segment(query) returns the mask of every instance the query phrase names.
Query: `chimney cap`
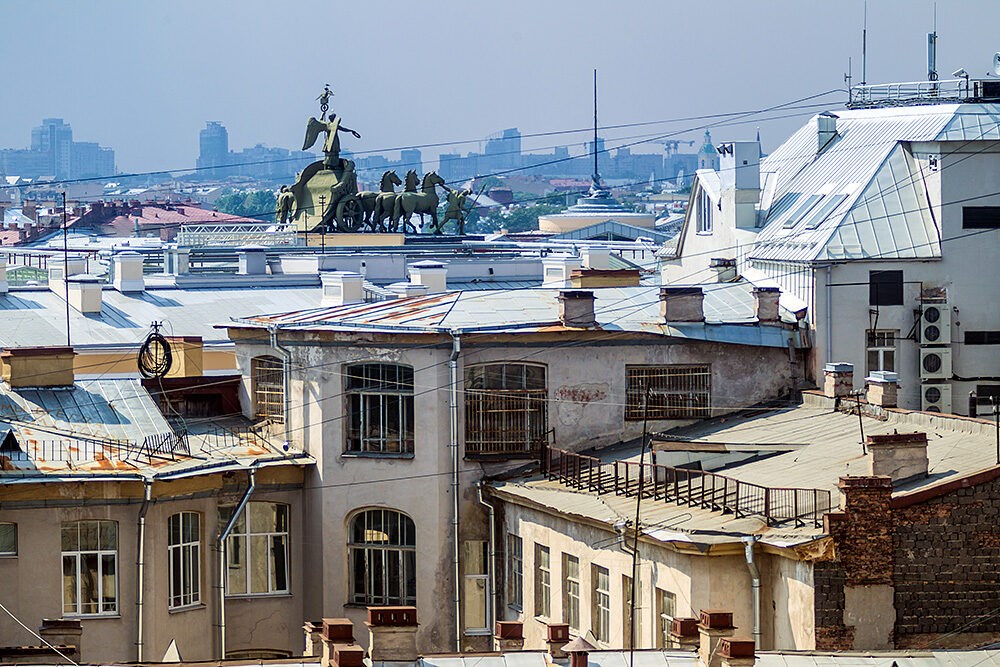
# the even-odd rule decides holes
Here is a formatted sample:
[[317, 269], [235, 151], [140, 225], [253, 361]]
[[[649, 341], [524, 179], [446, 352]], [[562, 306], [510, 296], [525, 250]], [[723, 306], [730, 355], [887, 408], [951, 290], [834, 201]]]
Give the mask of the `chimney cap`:
[[445, 263], [441, 261], [427, 259], [416, 262], [409, 265], [412, 268], [424, 269], [443, 268], [445, 267]]
[[751, 659], [755, 658], [755, 643], [752, 638], [740, 637], [722, 637], [719, 642], [718, 651], [720, 657], [734, 659]]
[[597, 648], [581, 636], [574, 639], [565, 645], [562, 650], [567, 653], [585, 653], [597, 650]]
[[672, 286], [670, 287], [661, 287], [659, 293], [661, 297], [670, 296], [686, 296], [703, 295], [703, 291], [701, 287], [694, 286], [686, 287], [688, 286], [682, 287]]
[[899, 377], [898, 373], [890, 371], [883, 371], [873, 371], [866, 379], [866, 381], [876, 383], [898, 383]]
[[823, 367], [825, 372], [834, 373], [838, 373], [853, 372], [854, 368], [853, 364], [845, 362], [832, 362], [827, 364]]
[[710, 263], [710, 267], [736, 267], [736, 260], [733, 258], [720, 258], [711, 258]]
[[927, 434], [923, 432], [913, 432], [911, 433], [903, 433], [881, 434], [870, 435], [866, 438], [868, 446], [919, 446], [926, 445], [928, 441]]
[[706, 629], [731, 629], [734, 627], [733, 622], [733, 614], [730, 610], [708, 609], [704, 609], [700, 611], [699, 620], [699, 627]]
[[557, 299], [594, 299], [594, 292], [587, 290], [566, 290], [564, 289], [559, 292]]
[[66, 278], [67, 282], [74, 283], [98, 283], [102, 280], [97, 276], [89, 274], [73, 274]]
[[780, 288], [773, 286], [753, 286], [753, 293], [776, 293], [780, 294]]

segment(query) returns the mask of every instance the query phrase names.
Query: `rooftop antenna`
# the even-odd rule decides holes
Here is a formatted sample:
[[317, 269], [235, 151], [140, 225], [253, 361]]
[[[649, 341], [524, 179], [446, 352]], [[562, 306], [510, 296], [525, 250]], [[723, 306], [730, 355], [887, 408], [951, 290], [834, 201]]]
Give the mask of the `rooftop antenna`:
[[936, 3], [934, 3], [933, 18], [933, 31], [927, 35], [927, 63], [928, 71], [927, 73], [928, 81], [937, 81], [939, 77], [936, 68], [936, 44], [937, 40], [936, 23]]
[[861, 85], [863, 86], [867, 84], [866, 72], [867, 70], [867, 0], [865, 0], [864, 5], [863, 24], [862, 47], [862, 62]]
[[852, 85], [853, 74], [852, 73], [852, 59], [849, 55], [849, 63], [848, 67], [847, 72], [844, 73], [844, 81], [847, 87], [849, 99], [850, 102], [850, 96]]
[[593, 134], [594, 173], [594, 179], [595, 183], [599, 183], [598, 163], [598, 105], [597, 80], [597, 69], [595, 68], [593, 72], [594, 115]]

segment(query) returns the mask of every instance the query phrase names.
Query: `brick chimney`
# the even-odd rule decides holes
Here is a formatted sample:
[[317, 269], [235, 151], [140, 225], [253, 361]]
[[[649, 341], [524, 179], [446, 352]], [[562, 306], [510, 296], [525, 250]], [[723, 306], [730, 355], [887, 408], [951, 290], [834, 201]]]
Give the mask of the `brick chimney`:
[[779, 305], [780, 289], [776, 287], [756, 287], [752, 289], [755, 302], [756, 315], [760, 324], [780, 324], [780, 310]]
[[39, 631], [39, 635], [43, 640], [60, 649], [72, 647], [76, 650], [67, 654], [78, 662], [83, 662], [82, 639], [82, 625], [79, 619], [43, 619]]
[[555, 659], [561, 659], [566, 657], [566, 652], [562, 649], [570, 640], [568, 624], [562, 623], [549, 623], [547, 626], [547, 636], [546, 641], [549, 654]]
[[660, 313], [664, 323], [704, 322], [704, 295], [701, 287], [662, 287], [659, 292], [660, 308]]
[[369, 630], [369, 649], [372, 662], [390, 661], [411, 662], [417, 660], [416, 637], [417, 627], [416, 608], [411, 606], [396, 606], [394, 607], [369, 607], [366, 625]]
[[166, 377], [200, 377], [204, 375], [203, 340], [201, 336], [167, 336], [166, 340], [170, 346], [172, 354], [172, 366]]
[[731, 258], [712, 258], [710, 261], [710, 267], [716, 272], [717, 282], [722, 283], [733, 282], [737, 277], [737, 273], [736, 260]]
[[495, 628], [495, 636], [498, 642], [500, 651], [505, 652], [520, 651], [523, 647], [524, 643], [523, 632], [523, 624], [519, 621], [497, 621]]
[[866, 448], [868, 452], [869, 474], [873, 476], [889, 476], [894, 485], [909, 480], [927, 477], [929, 464], [927, 452], [928, 441], [926, 433], [913, 432], [915, 433], [872, 435], [867, 437]]
[[733, 615], [731, 611], [706, 609], [700, 612], [698, 628], [700, 636], [699, 651], [699, 667], [721, 667], [721, 659], [717, 650], [719, 642], [722, 638], [732, 637], [736, 629], [733, 625]]
[[569, 657], [569, 667], [588, 667], [589, 663], [589, 653], [598, 649], [581, 636], [564, 645], [563, 650]]
[[898, 384], [899, 374], [889, 371], [873, 371], [869, 377], [865, 378], [867, 387], [866, 398], [869, 404], [882, 407], [897, 407]]
[[7, 348], [0, 355], [3, 380], [12, 388], [65, 387], [74, 385], [74, 360], [75, 354], [72, 347], [54, 346], [52, 347], [31, 347]]
[[[322, 643], [321, 656], [321, 667], [362, 667], [364, 654], [362, 649], [356, 645], [353, 634], [353, 623], [347, 618], [324, 618], [320, 627], [320, 638]], [[337, 653], [343, 653], [343, 658], [349, 661], [356, 660], [358, 664], [342, 664]], [[360, 658], [356, 658], [353, 652], [343, 652], [342, 649], [355, 647], [360, 653]]]
[[593, 291], [561, 290], [557, 298], [559, 305], [559, 318], [562, 324], [567, 327], [585, 328], [594, 327], [596, 324], [594, 307], [595, 297]]
[[853, 373], [854, 369], [853, 364], [841, 362], [827, 363], [824, 368], [824, 396], [831, 398], [836, 398], [848, 396], [853, 390]]
[[753, 639], [749, 638], [725, 637], [720, 639], [718, 648], [718, 652], [722, 667], [750, 667], [755, 664], [755, 644]]
[[688, 617], [680, 618], [676, 617], [671, 620], [670, 639], [670, 647], [675, 649], [696, 650], [700, 644], [700, 635], [698, 626], [699, 620], [695, 618]]

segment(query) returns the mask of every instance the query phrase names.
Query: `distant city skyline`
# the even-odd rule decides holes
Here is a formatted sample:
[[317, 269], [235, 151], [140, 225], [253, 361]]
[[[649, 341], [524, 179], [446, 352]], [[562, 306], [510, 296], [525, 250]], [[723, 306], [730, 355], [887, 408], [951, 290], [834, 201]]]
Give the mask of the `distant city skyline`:
[[[227, 3], [136, 3], [114, 0], [94, 4], [41, 2], [8, 5], [0, 61], [30, 64], [5, 71], [5, 90], [17, 91], [0, 127], [0, 147], [19, 147], [40, 118], [65, 117], [79, 134], [114, 148], [121, 172], [191, 168], [198, 153], [198, 132], [209, 119], [224, 122], [239, 146], [299, 147], [306, 117], [318, 114], [316, 97], [326, 82], [335, 90], [332, 106], [364, 138], [344, 140], [344, 149], [360, 154], [397, 154], [399, 149], [420, 146], [426, 164], [436, 164], [438, 153], [483, 152], [488, 137], [502, 128], [520, 127], [524, 151], [540, 153], [564, 147], [580, 153], [590, 139], [586, 133], [530, 136], [590, 126], [591, 69], [598, 67], [602, 126], [685, 118], [689, 120], [602, 132], [609, 148], [655, 136], [697, 141], [708, 123], [717, 141], [752, 138], [760, 125], [765, 148], [772, 148], [814, 111], [841, 108], [846, 95], [842, 90], [805, 102], [818, 105], [728, 119], [708, 116], [769, 107], [845, 87], [843, 75], [853, 57], [854, 83], [860, 82], [862, 0], [825, 4], [786, 0], [767, 2], [651, 3], [621, 2], [609, 14], [605, 3], [583, 0], [532, 3], [522, 0], [487, 6], [442, 1], [432, 13], [393, 3], [347, 5], [306, 0], [291, 6], [248, 0], [236, 11]], [[868, 7], [868, 81], [924, 80], [926, 33], [932, 29], [933, 0], [873, 0]], [[944, 79], [961, 67], [980, 77], [1000, 45], [994, 40], [1000, 5], [992, 0], [959, 0], [938, 6], [938, 70]], [[632, 152], [653, 152], [659, 148], [638, 144]], [[245, 47], [261, 42], [274, 48]]]

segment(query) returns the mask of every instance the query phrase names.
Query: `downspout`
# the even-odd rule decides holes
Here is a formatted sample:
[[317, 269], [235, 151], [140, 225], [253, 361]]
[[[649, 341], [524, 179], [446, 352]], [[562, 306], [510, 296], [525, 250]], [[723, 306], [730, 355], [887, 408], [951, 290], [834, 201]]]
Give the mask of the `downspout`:
[[753, 629], [752, 633], [755, 645], [759, 650], [761, 647], [761, 580], [760, 573], [754, 558], [754, 545], [759, 540], [759, 536], [753, 535], [742, 537], [745, 547], [745, 557], [751, 580], [752, 592], [753, 620]]
[[[487, 618], [487, 627], [492, 628], [497, 617], [497, 592], [496, 561], [496, 525], [495, 508], [484, 499], [483, 492], [483, 485], [481, 481], [477, 483], [479, 503], [486, 508], [489, 519], [489, 560], [488, 564], [489, 582], [489, 597], [490, 601]], [[493, 649], [497, 649], [497, 639], [494, 633], [490, 633], [494, 635], [492, 639]]]
[[219, 567], [218, 584], [219, 626], [218, 631], [219, 659], [224, 661], [226, 653], [226, 626], [225, 601], [227, 564], [226, 541], [240, 516], [243, 512], [255, 488], [255, 472], [254, 463], [247, 469], [248, 477], [248, 486], [224, 528], [220, 533], [218, 539]]
[[459, 403], [458, 388], [459, 379], [458, 368], [458, 360], [461, 350], [460, 334], [452, 332], [453, 347], [449, 358], [450, 380], [450, 441], [452, 472], [451, 488], [453, 505], [452, 510], [454, 597], [455, 631], [455, 652], [461, 652], [462, 627], [461, 618], [461, 604], [460, 585], [461, 587], [459, 536], [459, 470], [458, 433]]
[[832, 348], [832, 265], [826, 265], [826, 283], [825, 287], [826, 295], [826, 302], [825, 306], [826, 316], [826, 363], [833, 363]]
[[290, 350], [280, 345], [277, 335], [278, 331], [278, 325], [270, 324], [268, 328], [270, 340], [270, 347], [277, 351], [281, 355], [283, 363], [283, 383], [284, 443], [286, 447], [291, 444], [290, 411], [291, 402], [290, 395], [291, 354]]
[[145, 551], [144, 547], [145, 539], [146, 515], [151, 500], [152, 480], [148, 478], [144, 480], [144, 495], [142, 504], [138, 514], [137, 525], [137, 559], [136, 563], [137, 569], [137, 616], [136, 663], [143, 663], [143, 633], [144, 627], [143, 623], [144, 589], [144, 572], [145, 568], [144, 559]]

